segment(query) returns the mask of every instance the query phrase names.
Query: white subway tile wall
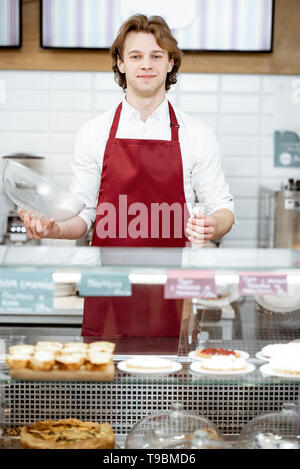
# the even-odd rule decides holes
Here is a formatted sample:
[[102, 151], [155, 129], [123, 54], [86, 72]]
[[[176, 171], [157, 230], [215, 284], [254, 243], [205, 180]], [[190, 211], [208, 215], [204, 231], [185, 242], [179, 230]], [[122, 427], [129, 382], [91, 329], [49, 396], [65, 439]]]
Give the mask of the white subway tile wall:
[[[212, 127], [216, 133], [221, 146], [223, 166], [231, 191], [235, 199], [236, 215], [238, 222], [222, 242], [225, 247], [255, 247], [257, 242], [259, 187], [263, 185], [279, 188], [281, 182], [289, 178], [299, 178], [299, 169], [273, 168], [273, 133], [276, 128], [276, 110], [280, 101], [280, 83], [291, 79], [277, 75], [240, 75], [198, 74], [184, 73], [179, 76], [178, 82], [169, 93], [170, 101], [184, 110], [202, 119]], [[45, 156], [42, 168], [45, 174], [63, 187], [68, 188], [71, 181], [71, 164], [74, 138], [81, 125], [94, 115], [105, 110], [122, 99], [123, 93], [114, 80], [113, 74], [109, 72], [72, 72], [14, 71], [0, 71], [0, 81], [3, 85], [0, 103], [0, 156], [18, 152], [26, 152]], [[1, 204], [0, 210], [3, 214], [5, 197], [0, 186]]]

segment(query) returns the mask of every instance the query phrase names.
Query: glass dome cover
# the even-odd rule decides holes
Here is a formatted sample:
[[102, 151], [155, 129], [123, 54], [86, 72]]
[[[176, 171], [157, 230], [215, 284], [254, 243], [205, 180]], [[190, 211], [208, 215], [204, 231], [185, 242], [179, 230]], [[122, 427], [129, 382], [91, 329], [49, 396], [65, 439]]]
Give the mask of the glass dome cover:
[[281, 411], [263, 415], [255, 418], [252, 420], [243, 428], [238, 440], [239, 447], [253, 449], [263, 448], [264, 449], [296, 449], [300, 448], [300, 437], [298, 417], [296, 404], [292, 403], [284, 403]]
[[206, 418], [184, 410], [182, 403], [172, 403], [168, 411], [146, 417], [135, 425], [128, 434], [125, 445], [126, 449], [142, 449], [185, 448], [191, 447], [193, 435], [197, 430], [205, 430], [211, 440], [222, 441], [222, 437], [216, 426]]

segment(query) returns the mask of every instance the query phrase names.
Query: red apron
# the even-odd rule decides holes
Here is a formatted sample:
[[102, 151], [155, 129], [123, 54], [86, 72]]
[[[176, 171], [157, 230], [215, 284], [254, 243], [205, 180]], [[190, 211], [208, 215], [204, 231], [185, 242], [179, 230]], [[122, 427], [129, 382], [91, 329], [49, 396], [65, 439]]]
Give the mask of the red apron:
[[[171, 141], [139, 139], [118, 139], [116, 137], [122, 106], [122, 102], [117, 108], [106, 145], [104, 156], [96, 219], [92, 241], [92, 246], [145, 247], [186, 247], [185, 226], [189, 215], [185, 198], [182, 160], [178, 134], [179, 126], [173, 108], [169, 102], [170, 123], [172, 136]], [[105, 337], [179, 337], [183, 300], [164, 300], [164, 288], [160, 285], [132, 285], [132, 297], [93, 297], [85, 298], [82, 336]], [[152, 212], [153, 207], [157, 209], [159, 203], [167, 209], [158, 219], [157, 211]], [[111, 207], [116, 210], [111, 219], [106, 215]], [[104, 237], [104, 230], [110, 235]], [[175, 209], [170, 211], [172, 204]]]

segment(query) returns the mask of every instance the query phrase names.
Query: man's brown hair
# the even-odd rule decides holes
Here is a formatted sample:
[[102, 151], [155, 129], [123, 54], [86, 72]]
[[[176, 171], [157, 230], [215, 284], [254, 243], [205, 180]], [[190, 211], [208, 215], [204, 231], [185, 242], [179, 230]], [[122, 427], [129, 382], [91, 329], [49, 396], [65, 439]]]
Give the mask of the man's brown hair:
[[148, 18], [145, 15], [140, 14], [130, 17], [121, 27], [117, 37], [111, 47], [110, 51], [113, 61], [112, 68], [115, 76], [115, 80], [124, 91], [127, 87], [125, 74], [120, 72], [117, 63], [119, 57], [123, 62], [123, 53], [124, 43], [127, 35], [130, 31], [149, 33], [153, 34], [157, 43], [162, 49], [167, 51], [169, 56], [169, 60], [173, 59], [174, 65], [172, 71], [167, 74], [165, 86], [166, 90], [170, 89], [171, 85], [177, 83], [177, 73], [181, 64], [181, 59], [182, 53], [178, 47], [176, 39], [173, 36], [165, 20], [159, 16], [152, 16]]

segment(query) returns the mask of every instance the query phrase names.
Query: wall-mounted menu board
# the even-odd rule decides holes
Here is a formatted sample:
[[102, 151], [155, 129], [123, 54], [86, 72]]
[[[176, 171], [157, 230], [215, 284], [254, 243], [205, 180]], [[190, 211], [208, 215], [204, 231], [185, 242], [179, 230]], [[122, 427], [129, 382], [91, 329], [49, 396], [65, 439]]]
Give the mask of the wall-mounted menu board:
[[176, 38], [181, 49], [190, 51], [243, 52], [272, 52], [274, 0], [141, 0], [41, 0], [41, 46], [45, 48], [109, 49], [122, 23], [129, 17], [137, 13], [143, 13], [148, 16], [157, 15], [164, 17]]
[[0, 0], [0, 48], [17, 48], [21, 47], [21, 0]]

